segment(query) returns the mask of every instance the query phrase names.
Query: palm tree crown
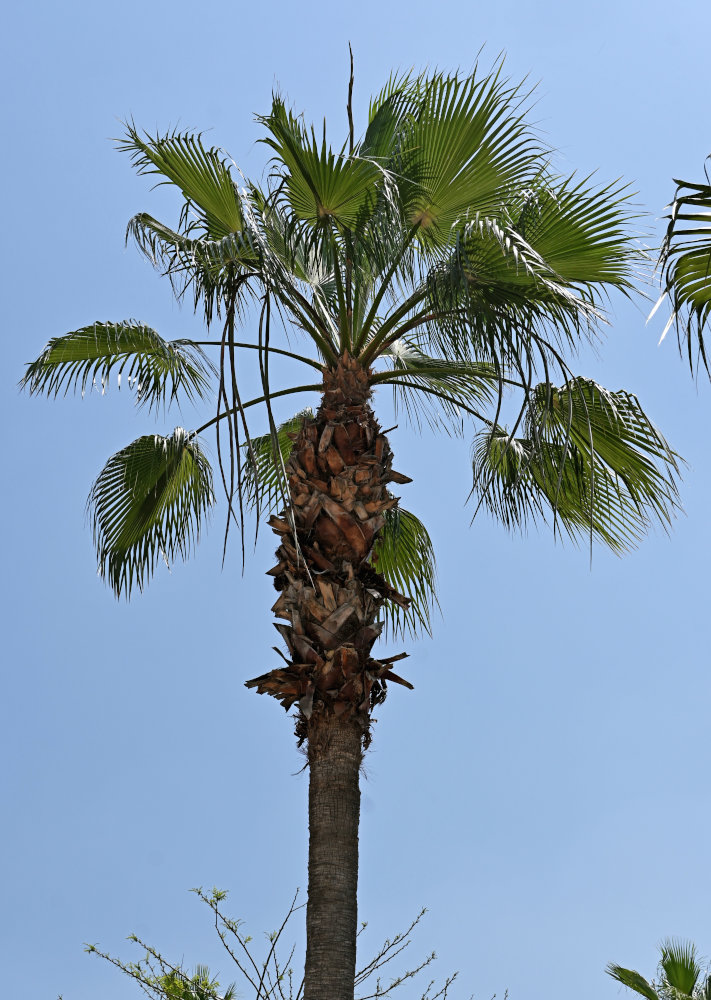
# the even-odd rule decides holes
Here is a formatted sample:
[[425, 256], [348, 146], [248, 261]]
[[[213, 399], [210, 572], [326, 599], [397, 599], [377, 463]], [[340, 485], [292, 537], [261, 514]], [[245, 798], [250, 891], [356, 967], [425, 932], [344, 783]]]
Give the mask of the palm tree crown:
[[[161, 557], [185, 552], [214, 496], [209, 469], [198, 436], [213, 425], [230, 439], [229, 501], [244, 500], [246, 479], [259, 506], [262, 473], [272, 477], [268, 502], [280, 498], [282, 477], [250, 438], [245, 411], [282, 395], [320, 391], [321, 373], [347, 354], [367, 373], [368, 386], [392, 385], [397, 402], [414, 418], [459, 429], [468, 417], [478, 425], [474, 465], [478, 499], [508, 524], [520, 524], [533, 514], [551, 515], [571, 536], [589, 532], [619, 550], [639, 536], [651, 517], [667, 520], [674, 501], [674, 456], [633, 397], [572, 376], [562, 352], [595, 335], [609, 289], [630, 290], [636, 253], [626, 227], [629, 215], [624, 190], [552, 175], [550, 151], [525, 121], [526, 93], [503, 78], [500, 64], [488, 75], [393, 78], [371, 102], [368, 125], [360, 142], [351, 134], [336, 152], [277, 98], [261, 122], [274, 159], [266, 187], [243, 181], [224, 153], [193, 134], [141, 135], [131, 122], [120, 145], [137, 168], [181, 189], [185, 204], [175, 229], [142, 212], [132, 219], [127, 230], [150, 260], [168, 275], [179, 298], [191, 293], [209, 325], [224, 321], [216, 373], [197, 342], [166, 341], [139, 321], [97, 322], [51, 341], [22, 379], [31, 392], [54, 394], [126, 374], [142, 405], [186, 396], [207, 398], [217, 381], [216, 415], [196, 432], [140, 438], [110, 460], [90, 495], [101, 570], [118, 595], [144, 585]], [[314, 371], [307, 385], [272, 387], [269, 358], [288, 355]], [[238, 390], [243, 352], [254, 352], [265, 390], [261, 399], [242, 401]], [[248, 344], [234, 340], [235, 325], [249, 301], [259, 306], [258, 336]], [[274, 345], [274, 313], [308, 345], [305, 354]], [[510, 431], [499, 424], [504, 401], [519, 396]], [[279, 434], [267, 413], [274, 445]], [[240, 453], [253, 465], [240, 469]]]

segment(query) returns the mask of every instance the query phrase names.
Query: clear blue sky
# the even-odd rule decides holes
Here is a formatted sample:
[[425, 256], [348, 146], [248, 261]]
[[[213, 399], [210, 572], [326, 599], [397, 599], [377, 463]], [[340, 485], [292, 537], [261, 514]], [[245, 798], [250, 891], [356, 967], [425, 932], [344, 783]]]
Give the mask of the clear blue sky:
[[[220, 570], [223, 504], [195, 559], [159, 576], [144, 595], [120, 604], [98, 580], [83, 507], [91, 482], [109, 455], [154, 425], [125, 392], [52, 403], [19, 397], [15, 383], [49, 338], [97, 319], [139, 318], [170, 338], [200, 335], [199, 322], [171, 301], [169, 288], [123, 240], [125, 223], [139, 209], [171, 217], [172, 199], [135, 174], [110, 142], [125, 115], [149, 129], [181, 125], [210, 130], [247, 174], [260, 174], [266, 158], [252, 115], [267, 110], [275, 84], [309, 117], [343, 132], [349, 39], [356, 58], [356, 115], [362, 124], [368, 99], [394, 68], [470, 68], [482, 44], [485, 65], [505, 49], [509, 75], [540, 80], [536, 118], [560, 153], [559, 168], [630, 180], [653, 241], [675, 177], [698, 178], [711, 145], [708, 62], [711, 10], [703, 0], [681, 6], [655, 0], [603, 0], [595, 4], [501, 0], [497, 4], [396, 2], [268, 4], [145, 2], [45, 2], [16, 5], [5, 14], [0, 69], [3, 75], [3, 304], [6, 352], [1, 403], [5, 433], [2, 751], [2, 970], [7, 997], [119, 1000], [139, 994], [112, 968], [81, 953], [84, 940], [130, 956], [124, 937], [132, 930], [189, 964], [203, 961], [230, 975], [191, 885], [231, 889], [232, 910], [256, 935], [275, 926], [295, 887], [305, 885], [306, 785], [287, 719], [275, 703], [246, 691], [242, 681], [273, 666], [269, 532], [264, 533], [243, 577], [236, 547]], [[443, 617], [432, 640], [408, 643], [413, 694], [396, 689], [380, 712], [363, 788], [361, 911], [374, 941], [401, 928], [423, 903], [432, 911], [418, 939], [422, 951], [437, 949], [441, 974], [460, 969], [459, 996], [486, 999], [508, 987], [512, 1000], [603, 1000], [619, 992], [602, 971], [610, 959], [652, 974], [657, 941], [668, 934], [689, 937], [710, 952], [708, 595], [711, 390], [690, 380], [671, 339], [657, 347], [661, 324], [644, 325], [646, 306], [614, 302], [614, 317], [599, 357], [582, 357], [577, 369], [611, 387], [632, 389], [686, 461], [684, 508], [670, 538], [659, 531], [626, 559], [559, 546], [544, 530], [515, 538], [466, 509], [469, 442], [418, 438], [402, 426], [392, 437], [398, 468], [415, 478], [405, 500], [428, 524], [437, 548]], [[160, 418], [160, 432], [195, 419], [188, 412]]]

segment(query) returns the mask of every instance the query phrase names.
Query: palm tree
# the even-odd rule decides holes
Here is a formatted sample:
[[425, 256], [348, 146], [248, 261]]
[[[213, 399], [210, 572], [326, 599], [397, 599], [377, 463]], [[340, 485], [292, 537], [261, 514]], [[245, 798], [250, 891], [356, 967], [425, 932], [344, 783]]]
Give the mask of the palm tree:
[[[268, 520], [279, 541], [273, 575], [282, 665], [246, 683], [296, 711], [296, 738], [306, 745], [310, 772], [306, 1000], [352, 999], [356, 954], [359, 797], [359, 768], [370, 737], [370, 714], [392, 683], [412, 687], [374, 647], [386, 621], [396, 630], [427, 628], [434, 599], [432, 550], [426, 529], [390, 489], [411, 481], [393, 468], [391, 447], [370, 406], [376, 389], [388, 385], [410, 419], [461, 433], [471, 421], [477, 429], [473, 454], [473, 496], [510, 528], [540, 517], [573, 538], [598, 539], [618, 552], [634, 544], [652, 520], [667, 524], [676, 502], [675, 456], [633, 395], [572, 375], [564, 356], [597, 333], [608, 291], [630, 293], [637, 256], [628, 228], [626, 190], [553, 175], [550, 150], [527, 122], [528, 93], [505, 78], [499, 61], [490, 73], [393, 77], [371, 102], [366, 132], [356, 140], [349, 95], [346, 140], [334, 149], [275, 95], [269, 115], [259, 118], [273, 160], [264, 185], [244, 180], [221, 149], [206, 147], [200, 135], [175, 131], [151, 137], [128, 122], [121, 144], [140, 174], [153, 174], [182, 191], [184, 208], [174, 229], [144, 213], [129, 221], [128, 236], [171, 281], [177, 297], [191, 296], [215, 339], [168, 342], [140, 322], [94, 323], [51, 341], [23, 378], [31, 392], [55, 394], [124, 375], [148, 408], [181, 396], [214, 399], [212, 416], [195, 430], [142, 436], [108, 460], [89, 497], [100, 571], [118, 596], [145, 585], [159, 560], [187, 555], [214, 500], [212, 473], [199, 439], [209, 428], [217, 432], [218, 467], [228, 506], [226, 520], [242, 527], [251, 507]], [[278, 427], [271, 408], [275, 398], [315, 393], [318, 404]], [[277, 387], [272, 377], [274, 359], [284, 358], [310, 370], [300, 384]], [[252, 360], [262, 383], [259, 397], [242, 398], [242, 369]], [[247, 421], [255, 406], [264, 414], [267, 434], [252, 436]], [[248, 312], [257, 331], [252, 340], [237, 340], [237, 327]], [[215, 350], [214, 366], [203, 350]]]
[[676, 324], [680, 352], [685, 344], [691, 371], [700, 360], [707, 372], [711, 376], [704, 340], [704, 332], [711, 317], [711, 184], [707, 174], [706, 183], [700, 184], [675, 179], [676, 190], [670, 213], [668, 226], [661, 250], [659, 264], [662, 275], [662, 293], [652, 313], [669, 297], [672, 311], [662, 335], [663, 340], [671, 325]]
[[704, 973], [699, 963], [697, 952], [694, 943], [667, 939], [660, 946], [660, 960], [658, 970], [658, 981], [650, 983], [639, 973], [611, 963], [607, 967], [606, 972], [619, 982], [650, 1000], [711, 1000], [711, 975], [708, 970]]

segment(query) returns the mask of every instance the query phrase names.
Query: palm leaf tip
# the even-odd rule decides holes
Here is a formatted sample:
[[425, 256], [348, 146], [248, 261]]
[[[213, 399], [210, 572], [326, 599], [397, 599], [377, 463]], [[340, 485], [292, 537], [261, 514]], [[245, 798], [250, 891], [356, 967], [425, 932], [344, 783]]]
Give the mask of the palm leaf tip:
[[199, 346], [188, 340], [165, 341], [153, 328], [134, 320], [116, 323], [97, 322], [50, 341], [37, 359], [29, 364], [20, 385], [34, 395], [41, 394], [55, 397], [61, 393], [80, 390], [82, 394], [96, 386], [105, 391], [114, 373], [119, 387], [125, 374], [129, 385], [137, 390], [136, 403], [152, 408], [173, 401], [182, 393], [190, 401], [197, 397], [204, 398], [210, 390], [210, 376], [215, 374], [214, 368]]
[[385, 609], [386, 628], [394, 635], [416, 634], [421, 630], [431, 635], [431, 612], [439, 607], [436, 591], [436, 562], [431, 539], [423, 523], [413, 514], [397, 506], [387, 511], [385, 515], [385, 523], [375, 544], [372, 561], [376, 569], [397, 590], [408, 596], [411, 601], [409, 608], [405, 609], [389, 601]]
[[100, 576], [108, 581], [117, 596], [129, 597], [134, 584], [142, 590], [162, 558], [169, 567], [178, 554], [185, 559], [198, 539], [205, 518], [214, 502], [211, 469], [195, 438], [181, 428], [176, 428], [172, 436], [149, 435], [139, 438], [110, 458], [93, 486], [88, 501], [98, 559]]
[[634, 970], [627, 969], [613, 963], [609, 963], [605, 970], [611, 977], [625, 986], [650, 1000], [661, 1000], [657, 992], [640, 973]]

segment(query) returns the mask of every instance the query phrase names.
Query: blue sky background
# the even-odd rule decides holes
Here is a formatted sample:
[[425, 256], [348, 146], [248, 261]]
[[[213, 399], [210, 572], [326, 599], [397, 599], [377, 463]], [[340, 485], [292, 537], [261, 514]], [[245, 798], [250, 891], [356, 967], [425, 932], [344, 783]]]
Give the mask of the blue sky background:
[[[224, 503], [191, 563], [164, 572], [129, 605], [117, 602], [98, 579], [83, 506], [91, 483], [109, 455], [154, 426], [163, 433], [200, 419], [188, 410], [151, 421], [124, 392], [51, 402], [21, 397], [15, 384], [49, 338], [98, 319], [140, 318], [169, 338], [201, 335], [200, 324], [123, 239], [126, 221], [141, 209], [172, 219], [175, 201], [166, 190], [155, 191], [111, 145], [126, 115], [145, 128], [199, 127], [228, 150], [246, 174], [260, 176], [267, 158], [252, 113], [267, 111], [275, 85], [317, 123], [325, 114], [334, 140], [344, 134], [348, 40], [356, 58], [356, 122], [362, 127], [369, 97], [396, 68], [470, 69], [482, 44], [484, 67], [505, 49], [509, 75], [540, 82], [534, 118], [560, 152], [558, 167], [631, 181], [653, 243], [676, 177], [698, 179], [711, 146], [708, 88], [709, 5], [607, 0], [590, 5], [502, 0], [497, 4], [398, 2], [188, 5], [184, 1], [107, 4], [16, 4], [5, 16], [0, 65], [3, 78], [3, 326], [4, 515], [1, 883], [3, 992], [9, 997], [116, 1000], [140, 995], [117, 971], [81, 951], [86, 940], [131, 958], [125, 936], [133, 930], [173, 957], [207, 964], [231, 978], [205, 909], [186, 891], [196, 884], [230, 889], [232, 915], [244, 917], [255, 936], [276, 926], [296, 887], [305, 887], [306, 784], [288, 720], [274, 702], [245, 691], [243, 681], [273, 666], [270, 580], [272, 536], [264, 531], [243, 577], [236, 545], [220, 569]], [[423, 904], [430, 908], [416, 947], [439, 952], [439, 974], [460, 969], [459, 997], [564, 1000], [606, 1000], [619, 992], [602, 970], [611, 959], [653, 973], [658, 940], [667, 935], [689, 937], [710, 952], [708, 594], [711, 390], [691, 382], [671, 339], [656, 347], [663, 322], [644, 325], [648, 305], [618, 302], [601, 352], [580, 357], [578, 372], [633, 391], [688, 463], [682, 490], [685, 511], [669, 537], [658, 531], [625, 559], [561, 546], [544, 530], [513, 538], [481, 516], [470, 529], [468, 442], [417, 436], [403, 425], [392, 435], [397, 467], [415, 479], [402, 498], [429, 526], [437, 550], [442, 608], [433, 639], [405, 643], [414, 693], [394, 690], [379, 715], [363, 788], [361, 910], [372, 945], [404, 926]], [[389, 427], [389, 398], [376, 401]]]

